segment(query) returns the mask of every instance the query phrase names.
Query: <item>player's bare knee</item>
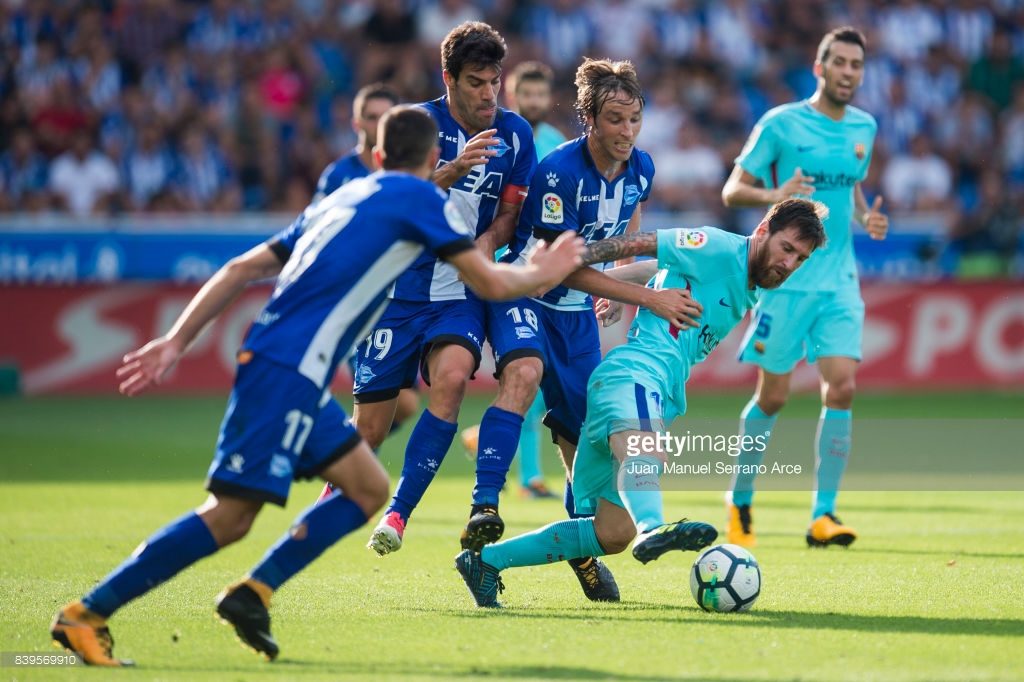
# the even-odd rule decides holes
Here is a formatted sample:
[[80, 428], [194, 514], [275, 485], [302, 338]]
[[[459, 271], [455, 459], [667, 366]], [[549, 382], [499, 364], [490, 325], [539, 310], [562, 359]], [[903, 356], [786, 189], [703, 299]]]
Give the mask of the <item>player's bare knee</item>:
[[856, 384], [854, 376], [850, 376], [837, 379], [830, 382], [827, 387], [825, 397], [825, 403], [827, 407], [834, 409], [850, 409], [854, 400], [856, 388]]
[[375, 449], [379, 448], [390, 431], [390, 424], [385, 425], [377, 420], [372, 420], [364, 419], [356, 423], [357, 430], [362, 437], [368, 444], [370, 448]]
[[218, 545], [222, 547], [242, 539], [249, 531], [262, 506], [261, 502], [223, 496], [211, 495], [208, 500], [196, 511], [207, 526]]
[[636, 527], [625, 510], [606, 508], [599, 508], [598, 513], [595, 517], [595, 533], [600, 544], [607, 554], [619, 554], [629, 547], [636, 535]]
[[598, 529], [597, 536], [600, 544], [607, 554], [618, 554], [626, 550], [630, 545], [636, 535], [636, 529], [631, 525], [616, 524], [612, 525], [607, 525]]
[[447, 421], [456, 421], [465, 392], [469, 376], [459, 368], [444, 369], [431, 377], [431, 384], [429, 406], [432, 413], [440, 419]]
[[495, 402], [496, 407], [519, 414], [525, 414], [535, 399], [543, 372], [543, 366], [540, 360], [536, 358], [523, 358], [510, 362], [502, 371], [498, 395]]
[[767, 415], [774, 415], [781, 411], [785, 405], [788, 397], [788, 389], [781, 389], [775, 388], [763, 389], [758, 394], [756, 399], [758, 407]]
[[381, 467], [378, 471], [367, 471], [359, 482], [358, 496], [354, 501], [369, 518], [374, 515], [388, 502], [390, 495], [390, 483], [386, 473]]

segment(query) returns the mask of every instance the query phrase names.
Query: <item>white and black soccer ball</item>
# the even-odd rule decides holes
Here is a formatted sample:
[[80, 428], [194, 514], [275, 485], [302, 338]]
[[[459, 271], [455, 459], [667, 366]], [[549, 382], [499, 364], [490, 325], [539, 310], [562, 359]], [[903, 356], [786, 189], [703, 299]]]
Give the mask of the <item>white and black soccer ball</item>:
[[735, 544], [722, 544], [706, 549], [696, 560], [690, 573], [690, 584], [691, 592], [698, 605], [704, 610], [721, 612], [744, 611], [749, 610], [760, 594], [761, 586], [761, 573], [757, 561], [749, 551]]

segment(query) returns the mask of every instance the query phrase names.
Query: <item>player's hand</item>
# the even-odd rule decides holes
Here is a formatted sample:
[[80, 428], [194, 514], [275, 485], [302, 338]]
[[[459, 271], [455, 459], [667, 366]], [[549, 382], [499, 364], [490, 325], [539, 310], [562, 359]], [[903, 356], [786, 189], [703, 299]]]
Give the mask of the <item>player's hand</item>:
[[692, 298], [690, 291], [683, 289], [663, 289], [665, 290], [652, 291], [648, 301], [643, 305], [656, 315], [668, 321], [677, 328], [682, 329], [698, 326], [697, 318], [699, 318], [703, 310], [701, 304]]
[[135, 396], [153, 385], [158, 385], [181, 356], [183, 350], [177, 342], [162, 336], [151, 341], [141, 348], [127, 354], [122, 358], [122, 366], [115, 372], [118, 378], [123, 379], [119, 386], [119, 392], [129, 396]]
[[474, 166], [488, 163], [489, 159], [498, 155], [498, 150], [488, 148], [500, 144], [499, 139], [496, 135], [497, 129], [488, 129], [479, 133], [468, 141], [462, 151], [449, 165], [454, 168], [460, 177], [467, 175]]
[[582, 265], [582, 257], [585, 251], [585, 242], [572, 231], [565, 231], [551, 243], [539, 242], [529, 257], [529, 261], [541, 274], [542, 278], [541, 283], [545, 291], [559, 284], [570, 274]]
[[793, 176], [777, 189], [776, 194], [776, 203], [793, 197], [799, 195], [806, 197], [810, 197], [815, 190], [814, 184], [814, 177], [803, 174], [799, 167], [795, 169]]
[[608, 327], [618, 322], [622, 317], [624, 307], [621, 302], [601, 298], [596, 301], [594, 306], [597, 319], [601, 322], [603, 327]]
[[866, 230], [870, 237], [875, 240], [884, 240], [887, 234], [889, 224], [887, 216], [879, 211], [883, 202], [882, 195], [877, 195], [870, 209], [866, 211], [863, 217], [863, 223]]

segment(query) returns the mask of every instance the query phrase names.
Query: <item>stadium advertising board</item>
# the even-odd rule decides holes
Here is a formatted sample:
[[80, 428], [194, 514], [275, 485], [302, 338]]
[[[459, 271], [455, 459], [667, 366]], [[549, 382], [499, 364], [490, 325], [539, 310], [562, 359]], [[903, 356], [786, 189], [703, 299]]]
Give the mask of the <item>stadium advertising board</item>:
[[[868, 310], [864, 338], [864, 363], [858, 375], [859, 387], [905, 389], [971, 387], [1024, 387], [1024, 288], [1012, 283], [939, 283], [926, 285], [868, 284], [863, 288]], [[196, 289], [190, 286], [133, 284], [116, 286], [40, 287], [3, 287], [0, 291], [0, 307], [5, 319], [19, 321], [0, 337], [0, 363], [17, 366], [23, 393], [32, 394], [116, 392], [114, 371], [122, 355], [168, 329]], [[230, 385], [235, 353], [250, 322], [258, 313], [269, 290], [265, 286], [249, 290], [200, 339], [160, 390], [164, 392], [220, 392]], [[736, 362], [734, 355], [745, 327], [741, 325], [704, 364], [696, 369], [691, 385], [695, 388], [751, 388], [754, 370]], [[801, 366], [794, 375], [794, 386], [808, 390], [817, 384], [815, 369]], [[471, 386], [476, 389], [494, 389], [490, 370], [484, 366]], [[605, 346], [619, 342], [626, 328], [621, 324], [606, 331]], [[346, 387], [346, 378], [340, 378], [338, 387]]]

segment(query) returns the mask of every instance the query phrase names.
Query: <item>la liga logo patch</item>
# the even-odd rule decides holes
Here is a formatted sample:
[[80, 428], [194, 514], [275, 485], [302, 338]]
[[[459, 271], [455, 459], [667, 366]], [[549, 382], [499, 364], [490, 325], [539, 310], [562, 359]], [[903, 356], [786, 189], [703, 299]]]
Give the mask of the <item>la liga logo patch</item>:
[[558, 224], [563, 223], [564, 217], [564, 207], [561, 199], [556, 193], [545, 193], [542, 198], [542, 215], [541, 219], [543, 223]]
[[707, 233], [702, 230], [690, 230], [682, 229], [677, 232], [676, 242], [678, 248], [697, 249], [704, 247], [708, 239]]

